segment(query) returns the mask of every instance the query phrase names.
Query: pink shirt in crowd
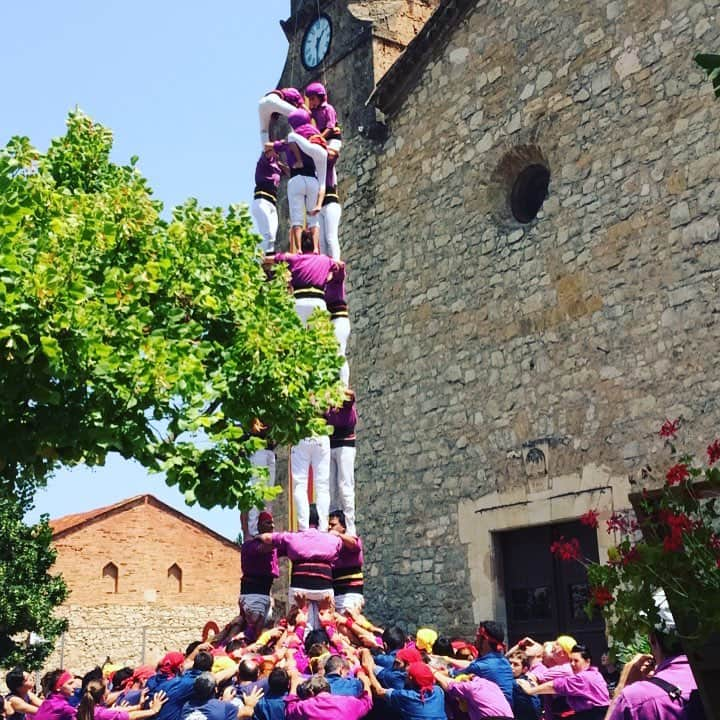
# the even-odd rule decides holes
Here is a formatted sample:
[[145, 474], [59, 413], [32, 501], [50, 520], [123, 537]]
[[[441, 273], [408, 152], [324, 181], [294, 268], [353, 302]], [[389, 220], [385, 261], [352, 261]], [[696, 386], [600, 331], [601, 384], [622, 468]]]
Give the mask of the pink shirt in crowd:
[[583, 711], [598, 707], [608, 707], [610, 700], [607, 685], [603, 677], [596, 667], [591, 666], [584, 670], [570, 676], [562, 677], [553, 680], [553, 688], [557, 694], [565, 696], [571, 709], [577, 712]]
[[[685, 720], [686, 716], [683, 703], [673, 701], [665, 690], [647, 681], [639, 681], [626, 686], [614, 701], [609, 720]], [[697, 687], [695, 679], [690, 668], [687, 656], [681, 655], [666, 660], [657, 666], [655, 675], [682, 690], [682, 699], [687, 701], [690, 691]]]
[[372, 707], [372, 701], [368, 693], [364, 692], [359, 698], [348, 696], [333, 695], [324, 691], [316, 696], [301, 701], [297, 696], [291, 695], [285, 699], [285, 720], [328, 720], [332, 718], [342, 718], [342, 720], [358, 720], [371, 711]]
[[467, 704], [469, 720], [479, 720], [490, 717], [513, 717], [513, 711], [499, 686], [491, 681], [475, 675], [472, 679], [464, 681], [454, 681], [449, 684], [447, 692], [449, 696], [465, 700]]

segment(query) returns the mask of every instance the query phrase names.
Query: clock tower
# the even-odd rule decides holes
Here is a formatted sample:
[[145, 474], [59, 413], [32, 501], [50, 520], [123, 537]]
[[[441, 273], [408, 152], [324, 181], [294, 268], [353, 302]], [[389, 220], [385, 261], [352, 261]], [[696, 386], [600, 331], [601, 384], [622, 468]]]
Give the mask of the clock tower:
[[[310, 82], [319, 81], [326, 87], [329, 101], [336, 109], [343, 134], [343, 151], [338, 165], [339, 191], [342, 203], [354, 178], [357, 158], [367, 155], [367, 144], [384, 139], [385, 128], [382, 114], [375, 107], [366, 104], [377, 83], [423, 26], [438, 6], [441, 0], [377, 0], [361, 2], [350, 0], [290, 0], [291, 15], [280, 23], [289, 42], [287, 59], [277, 87], [295, 87], [302, 91]], [[287, 215], [284, 190], [281, 186], [279, 207], [280, 225], [278, 236], [279, 247], [283, 247], [287, 236]], [[279, 118], [271, 129], [271, 137], [282, 137], [288, 129], [284, 118]], [[341, 224], [340, 237], [344, 257], [354, 254], [349, 239], [343, 237]]]
[[381, 118], [376, 116], [376, 110], [365, 104], [378, 81], [425, 23], [439, 4], [439, 0], [374, 0], [370, 2], [355, 2], [351, 0], [291, 0], [291, 16], [280, 23], [289, 42], [288, 55], [278, 86], [303, 88], [313, 81], [322, 82], [328, 90], [328, 100], [336, 109], [343, 129], [344, 143], [356, 134], [372, 137], [379, 129], [376, 124]]

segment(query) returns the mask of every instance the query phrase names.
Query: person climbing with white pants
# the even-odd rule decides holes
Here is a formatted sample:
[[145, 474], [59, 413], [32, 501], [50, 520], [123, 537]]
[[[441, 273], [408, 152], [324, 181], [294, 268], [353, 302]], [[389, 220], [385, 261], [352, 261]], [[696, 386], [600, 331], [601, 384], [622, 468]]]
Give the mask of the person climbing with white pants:
[[[340, 260], [341, 254], [339, 239], [339, 227], [342, 214], [342, 209], [340, 204], [337, 186], [338, 182], [335, 168], [339, 155], [338, 147], [342, 144], [334, 137], [328, 141], [327, 154], [327, 165], [325, 194], [319, 216], [319, 232], [320, 252], [329, 256], [336, 260]], [[292, 133], [288, 136], [288, 140], [293, 139], [302, 152], [309, 153], [312, 149], [312, 142], [302, 137], [297, 137], [297, 133]]]
[[285, 88], [272, 90], [261, 98], [258, 104], [261, 146], [264, 147], [269, 140], [269, 129], [272, 118], [272, 115], [276, 113], [286, 117], [294, 110], [303, 106], [304, 101], [301, 93], [296, 88]]
[[[305, 225], [312, 230], [315, 243], [315, 252], [319, 247], [319, 215], [325, 195], [327, 168], [327, 153], [325, 140], [317, 134], [317, 129], [310, 124], [310, 114], [304, 110], [294, 110], [288, 117], [288, 121], [293, 130], [285, 141], [279, 141], [266, 145], [266, 149], [271, 149], [275, 152], [284, 154], [290, 169], [290, 178], [287, 188], [288, 204], [291, 229], [290, 252], [297, 252], [300, 246], [300, 237]], [[296, 142], [301, 137], [310, 140], [305, 151], [299, 148]], [[294, 154], [297, 149], [299, 157]]]
[[346, 520], [345, 526], [352, 537], [356, 534], [355, 521], [355, 485], [354, 472], [356, 453], [356, 435], [355, 430], [357, 422], [356, 399], [354, 391], [348, 388], [345, 392], [345, 399], [341, 407], [330, 409], [325, 416], [326, 422], [334, 429], [330, 439], [330, 500], [332, 508], [342, 510]]
[[275, 245], [278, 226], [277, 199], [278, 187], [283, 170], [274, 152], [263, 152], [256, 164], [254, 198], [251, 208], [251, 212], [259, 234], [263, 238], [260, 247], [265, 255], [275, 253]]
[[291, 275], [291, 283], [295, 300], [295, 310], [305, 326], [309, 317], [316, 308], [326, 312], [325, 294], [327, 283], [339, 269], [339, 264], [327, 256], [314, 254], [314, 242], [312, 234], [308, 229], [301, 233], [301, 253], [297, 254], [289, 253], [279, 253], [266, 258], [266, 266], [278, 263], [284, 263], [288, 265]]

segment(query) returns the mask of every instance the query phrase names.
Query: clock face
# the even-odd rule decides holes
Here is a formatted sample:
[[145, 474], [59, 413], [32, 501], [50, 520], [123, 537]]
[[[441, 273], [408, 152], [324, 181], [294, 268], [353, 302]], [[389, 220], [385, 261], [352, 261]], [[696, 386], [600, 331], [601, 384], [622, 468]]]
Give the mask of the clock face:
[[329, 17], [325, 15], [319, 15], [307, 29], [302, 42], [301, 52], [303, 65], [308, 69], [313, 69], [320, 65], [327, 55], [329, 49], [332, 36], [332, 27]]

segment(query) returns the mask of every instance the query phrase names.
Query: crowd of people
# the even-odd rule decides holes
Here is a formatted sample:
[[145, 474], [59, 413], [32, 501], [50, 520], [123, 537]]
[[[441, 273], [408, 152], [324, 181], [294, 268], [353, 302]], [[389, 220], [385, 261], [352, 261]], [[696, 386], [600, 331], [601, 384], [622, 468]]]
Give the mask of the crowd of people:
[[[427, 626], [409, 637], [398, 625], [380, 627], [365, 615], [362, 540], [349, 532], [343, 511], [330, 510], [328, 526], [321, 531], [317, 509], [311, 505], [307, 530], [275, 533], [273, 515], [263, 510], [258, 519], [259, 532], [242, 544], [243, 573], [238, 616], [217, 634], [192, 643], [183, 651], [168, 652], [155, 666], [123, 667], [107, 664], [81, 676], [61, 668], [43, 675], [40, 694], [36, 694], [34, 674], [17, 667], [5, 675], [8, 692], [0, 714], [10, 720], [72, 720], [232, 720], [243, 717], [265, 720], [461, 720], [501, 719], [534, 720], [692, 720], [699, 716], [693, 676], [686, 657], [667, 631], [650, 634], [651, 655], [638, 655], [616, 674], [611, 667], [597, 668], [587, 648], [566, 634], [544, 643], [526, 637], [507, 650], [503, 625], [489, 620], [479, 624], [474, 639], [446, 636]], [[288, 614], [273, 619], [272, 583], [279, 575], [279, 560], [283, 555], [292, 562]]]

